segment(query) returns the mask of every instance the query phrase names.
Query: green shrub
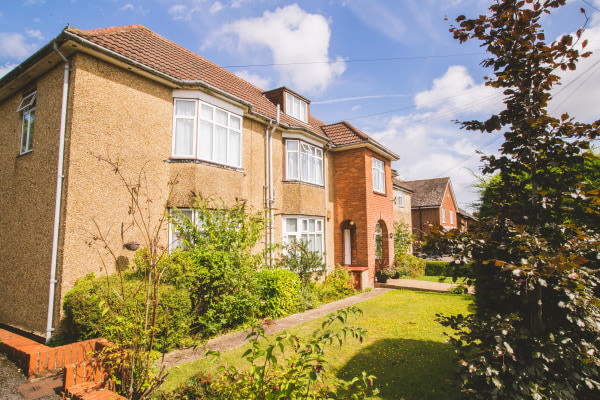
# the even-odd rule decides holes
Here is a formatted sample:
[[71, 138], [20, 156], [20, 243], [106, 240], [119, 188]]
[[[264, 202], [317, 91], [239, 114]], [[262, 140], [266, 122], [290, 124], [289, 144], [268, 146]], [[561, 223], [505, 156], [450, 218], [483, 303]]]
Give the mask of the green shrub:
[[344, 298], [354, 294], [355, 290], [353, 284], [351, 274], [344, 268], [337, 265], [335, 269], [332, 273], [328, 274], [323, 284], [319, 286], [319, 297], [322, 302], [329, 302]]
[[449, 262], [441, 261], [427, 261], [425, 267], [425, 275], [430, 276], [449, 276], [452, 272], [449, 268]]
[[412, 277], [412, 278], [424, 275], [426, 271], [426, 261], [418, 257], [406, 253], [406, 254], [396, 254], [395, 267], [396, 271], [402, 276], [407, 277]]
[[[121, 286], [119, 274], [114, 274], [108, 277], [95, 277], [93, 273], [77, 281], [75, 286], [65, 295], [63, 306], [65, 314], [65, 329], [71, 341], [100, 337], [113, 340], [117, 332], [133, 338], [136, 327], [133, 321], [143, 321], [143, 306], [145, 297], [144, 282], [133, 274], [123, 275], [123, 282]], [[157, 319], [157, 338], [154, 349], [172, 349], [185, 339], [189, 332], [191, 305], [188, 293], [184, 290], [179, 289], [167, 284], [161, 284], [160, 289], [160, 298]], [[115, 315], [104, 311], [103, 306], [105, 302], [119, 310], [122, 315]]]
[[185, 250], [176, 251], [171, 255], [172, 264], [177, 264], [169, 267], [169, 274], [166, 278], [168, 282], [189, 290], [194, 312], [193, 330], [204, 336], [209, 336], [251, 321], [259, 315], [260, 304], [256, 273], [261, 262], [261, 256], [253, 252], [262, 236], [263, 220], [259, 213], [247, 213], [244, 202], [236, 202], [232, 207], [198, 199], [194, 209], [196, 219], [195, 223], [180, 214], [172, 219]]
[[258, 272], [257, 277], [258, 284], [262, 301], [261, 308], [261, 315], [276, 318], [296, 312], [300, 306], [300, 281], [298, 277], [294, 272], [280, 268], [275, 269], [265, 269]]

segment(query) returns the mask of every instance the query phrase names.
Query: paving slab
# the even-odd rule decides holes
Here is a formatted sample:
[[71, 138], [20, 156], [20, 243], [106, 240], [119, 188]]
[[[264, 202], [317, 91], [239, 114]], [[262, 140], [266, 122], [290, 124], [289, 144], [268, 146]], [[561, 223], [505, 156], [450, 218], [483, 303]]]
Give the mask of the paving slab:
[[32, 381], [29, 381], [17, 366], [7, 358], [6, 354], [0, 353], [0, 399], [5, 400], [58, 400], [63, 398], [55, 392], [58, 383], [51, 378], [44, 378]]

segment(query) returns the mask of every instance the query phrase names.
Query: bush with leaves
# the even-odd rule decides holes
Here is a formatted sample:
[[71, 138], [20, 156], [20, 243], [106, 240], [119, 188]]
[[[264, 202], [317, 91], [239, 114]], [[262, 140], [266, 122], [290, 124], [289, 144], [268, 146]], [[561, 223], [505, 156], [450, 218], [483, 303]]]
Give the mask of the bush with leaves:
[[[108, 277], [96, 277], [90, 274], [78, 280], [75, 285], [65, 296], [63, 307], [65, 314], [65, 332], [69, 333], [69, 340], [74, 341], [102, 337], [110, 341], [117, 339], [118, 335], [125, 334], [132, 340], [136, 330], [133, 324], [139, 324], [143, 322], [136, 318], [139, 306], [145, 299], [145, 283], [136, 273], [122, 274], [114, 274]], [[167, 284], [161, 284], [161, 292], [156, 319], [156, 340], [154, 344], [154, 350], [170, 350], [182, 343], [189, 333], [191, 304], [187, 291]], [[111, 313], [105, 312], [105, 306], [112, 308], [118, 307], [119, 313]]]
[[[243, 370], [221, 367], [220, 374], [212, 378], [200, 375], [192, 379], [189, 383], [170, 393], [163, 394], [160, 400], [207, 399], [273, 400], [282, 399], [363, 399], [378, 392], [373, 387], [375, 377], [364, 372], [360, 376], [348, 381], [336, 378], [328, 369], [328, 363], [325, 353], [328, 347], [335, 344], [341, 346], [347, 336], [362, 341], [366, 331], [361, 328], [347, 325], [348, 317], [362, 313], [357, 307], [351, 307], [330, 315], [308, 339], [287, 333], [279, 335], [272, 341], [267, 341], [263, 329], [259, 328], [249, 334], [251, 346], [242, 356], [250, 364]], [[334, 330], [331, 326], [338, 320], [343, 326]]]
[[283, 250], [281, 258], [278, 263], [279, 267], [289, 270], [297, 274], [300, 280], [301, 286], [301, 294], [302, 302], [301, 306], [304, 310], [316, 307], [319, 302], [316, 281], [324, 274], [326, 266], [325, 266], [322, 255], [315, 251], [309, 250], [309, 243], [303, 240], [297, 241], [294, 240], [289, 243], [283, 245]]
[[401, 222], [395, 222], [394, 225], [394, 253], [395, 257], [405, 254], [409, 253], [409, 251], [413, 242], [413, 235], [410, 229], [408, 224]]
[[[459, 336], [450, 339], [457, 349], [461, 361], [462, 389], [472, 399], [596, 399], [600, 397], [600, 302], [597, 297], [600, 242], [600, 226], [586, 223], [585, 215], [596, 216], [600, 213], [599, 189], [586, 176], [585, 160], [590, 157], [590, 141], [598, 138], [600, 121], [589, 124], [576, 122], [565, 113], [558, 119], [547, 113], [552, 87], [559, 81], [558, 70], [574, 70], [579, 58], [590, 55], [579, 51], [587, 44], [581, 41], [582, 28], [573, 36], [566, 35], [551, 43], [546, 43], [541, 24], [542, 16], [565, 4], [566, 0], [528, 1], [505, 0], [491, 5], [488, 14], [470, 20], [461, 15], [451, 30], [456, 38], [462, 42], [472, 39], [480, 40], [491, 56], [481, 63], [494, 72], [485, 84], [503, 90], [505, 109], [485, 121], [468, 121], [461, 123], [464, 129], [489, 133], [502, 129], [505, 139], [499, 156], [484, 156], [484, 174], [500, 174], [494, 184], [494, 193], [487, 200], [495, 212], [481, 219], [472, 232], [462, 234], [454, 231], [439, 236], [430, 244], [458, 252], [457, 266], [472, 258], [471, 277], [475, 277], [477, 312], [471, 316], [441, 317], [440, 322], [459, 331]], [[577, 215], [573, 214], [573, 198], [577, 201]]]
[[406, 253], [404, 254], [397, 254], [395, 260], [394, 268], [398, 273], [400, 277], [409, 277], [413, 278], [421, 276], [425, 274], [425, 270], [426, 262], [424, 259]]
[[346, 268], [336, 265], [335, 269], [327, 275], [322, 285], [318, 286], [320, 302], [329, 302], [341, 299], [352, 295], [356, 293], [353, 283], [351, 275]]
[[172, 254], [173, 262], [178, 265], [170, 269], [171, 273], [165, 277], [167, 281], [189, 289], [194, 319], [192, 327], [195, 332], [208, 336], [239, 325], [250, 322], [259, 316], [260, 300], [258, 295], [256, 274], [263, 258], [254, 251], [261, 237], [263, 226], [263, 217], [258, 213], [247, 212], [245, 202], [237, 201], [231, 206], [198, 198], [193, 208], [196, 218], [195, 224], [180, 213], [171, 218], [181, 242], [182, 248]]
[[280, 268], [273, 269], [264, 269], [258, 272], [257, 279], [261, 302], [260, 310], [263, 317], [267, 317], [278, 318], [298, 311], [300, 307], [300, 281], [298, 277], [294, 272]]

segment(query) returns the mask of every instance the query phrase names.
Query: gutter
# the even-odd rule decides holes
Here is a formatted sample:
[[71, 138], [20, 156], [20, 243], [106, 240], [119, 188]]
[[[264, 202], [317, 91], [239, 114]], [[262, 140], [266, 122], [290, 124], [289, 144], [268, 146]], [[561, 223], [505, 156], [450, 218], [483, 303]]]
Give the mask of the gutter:
[[[328, 204], [328, 183], [327, 178], [328, 174], [327, 163], [327, 158], [326, 156], [328, 147], [326, 145], [323, 149], [323, 173], [324, 191], [324, 195], [325, 217], [323, 223], [324, 224], [323, 228], [324, 230], [323, 235], [324, 245], [323, 245], [325, 265], [327, 265], [327, 244], [328, 240], [327, 232], [328, 220], [327, 216]], [[328, 273], [328, 268], [325, 268], [326, 273], [325, 274], [327, 277]]]
[[266, 243], [267, 249], [267, 264], [271, 267], [273, 262], [272, 255], [272, 251], [271, 247], [273, 243], [273, 205], [274, 201], [273, 188], [272, 157], [272, 140], [273, 134], [279, 125], [280, 123], [280, 107], [278, 103], [277, 108], [277, 118], [275, 122], [269, 119], [269, 123], [266, 128], [265, 153], [266, 184], [266, 205], [268, 214]]
[[56, 274], [58, 254], [58, 244], [60, 229], [60, 224], [62, 200], [62, 189], [64, 177], [63, 173], [64, 163], [64, 158], [68, 97], [70, 70], [70, 64], [68, 59], [60, 52], [55, 40], [53, 43], [53, 49], [65, 63], [64, 71], [60, 129], [56, 193], [54, 222], [53, 233], [51, 266], [49, 288], [49, 293], [47, 323], [45, 340], [47, 344], [52, 336], [53, 329], [54, 306], [55, 300]]

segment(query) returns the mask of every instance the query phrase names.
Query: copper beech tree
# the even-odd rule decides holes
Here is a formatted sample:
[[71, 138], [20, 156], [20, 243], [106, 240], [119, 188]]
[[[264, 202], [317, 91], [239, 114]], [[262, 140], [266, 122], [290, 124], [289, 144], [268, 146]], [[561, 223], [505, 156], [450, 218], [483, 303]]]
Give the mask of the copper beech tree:
[[[486, 14], [471, 19], [460, 15], [450, 30], [460, 43], [477, 39], [489, 55], [481, 62], [490, 72], [485, 84], [503, 91], [505, 108], [484, 121], [475, 120], [458, 122], [464, 130], [505, 136], [498, 156], [482, 156], [484, 174], [497, 175], [492, 196], [486, 200], [493, 211], [483, 218], [473, 232], [465, 234], [454, 232], [439, 236], [436, 245], [451, 245], [458, 254], [456, 265], [472, 260], [470, 272], [475, 279], [477, 312], [468, 316], [440, 316], [440, 323], [458, 330], [458, 334], [448, 339], [456, 346], [460, 359], [463, 392], [469, 399], [600, 399], [600, 320], [598, 283], [600, 227], [591, 221], [598, 221], [600, 200], [597, 184], [586, 178], [586, 160], [598, 158], [590, 149], [590, 142], [598, 137], [600, 121], [580, 124], [566, 113], [554, 116], [548, 112], [548, 104], [560, 80], [559, 71], [575, 70], [578, 60], [588, 56], [582, 28], [573, 35], [565, 35], [552, 42], [546, 40], [540, 21], [543, 16], [566, 4], [566, 0], [526, 1], [506, 0], [494, 2]], [[583, 26], [588, 22], [585, 11], [581, 9]]]

